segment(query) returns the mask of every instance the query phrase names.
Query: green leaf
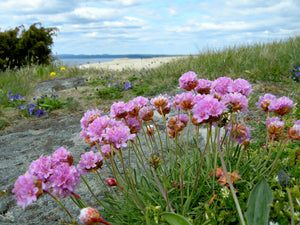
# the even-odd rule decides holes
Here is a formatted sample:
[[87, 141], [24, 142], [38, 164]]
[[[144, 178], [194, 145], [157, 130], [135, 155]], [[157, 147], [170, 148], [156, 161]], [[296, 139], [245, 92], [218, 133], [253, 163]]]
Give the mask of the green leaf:
[[192, 225], [186, 218], [182, 216], [177, 214], [171, 213], [165, 212], [167, 213], [163, 213], [162, 216], [170, 225]]
[[252, 191], [249, 197], [248, 204], [248, 209], [246, 213], [247, 220], [249, 225], [266, 225], [268, 224], [268, 220], [270, 208], [270, 204], [271, 204], [273, 200], [272, 191], [265, 179], [263, 177], [263, 179], [259, 181]]

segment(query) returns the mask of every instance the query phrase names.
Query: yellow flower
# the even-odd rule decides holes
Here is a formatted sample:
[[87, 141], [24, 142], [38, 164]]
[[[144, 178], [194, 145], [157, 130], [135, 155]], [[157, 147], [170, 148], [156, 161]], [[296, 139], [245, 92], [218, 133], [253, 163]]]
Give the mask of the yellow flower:
[[51, 72], [50, 75], [51, 76], [55, 76], [57, 74], [55, 72]]
[[67, 69], [65, 67], [61, 67], [61, 70], [64, 71]]

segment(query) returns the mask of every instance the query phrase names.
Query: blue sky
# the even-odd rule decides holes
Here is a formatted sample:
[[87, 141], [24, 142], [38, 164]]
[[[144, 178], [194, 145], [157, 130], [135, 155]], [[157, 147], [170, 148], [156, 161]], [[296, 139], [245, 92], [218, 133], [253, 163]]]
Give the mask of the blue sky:
[[41, 22], [43, 27], [57, 27], [59, 31], [54, 39], [52, 50], [54, 54], [133, 54], [137, 53], [146, 54], [196, 54], [206, 49], [218, 49], [229, 46], [281, 40], [300, 34], [300, 0], [294, 0], [177, 0], [71, 0], [0, 0], [0, 27], [2, 31], [22, 25], [28, 28], [32, 23]]

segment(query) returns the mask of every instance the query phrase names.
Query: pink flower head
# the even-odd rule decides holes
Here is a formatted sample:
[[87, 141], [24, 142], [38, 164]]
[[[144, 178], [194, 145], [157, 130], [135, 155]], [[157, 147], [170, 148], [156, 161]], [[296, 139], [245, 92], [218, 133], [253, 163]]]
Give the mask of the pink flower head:
[[[231, 123], [227, 125], [228, 131], [228, 136], [231, 133], [231, 140], [234, 141], [239, 142], [237, 143], [241, 144], [245, 141], [244, 140], [250, 139], [251, 135], [251, 126], [247, 126], [243, 124], [234, 124], [233, 127]], [[232, 128], [232, 132], [231, 132], [231, 128]]]
[[91, 142], [96, 141], [97, 141], [101, 142], [106, 128], [113, 123], [113, 120], [109, 118], [109, 117], [105, 115], [106, 116], [99, 117], [94, 120], [90, 125], [87, 130], [87, 135], [88, 135]]
[[189, 120], [189, 116], [186, 114], [180, 114], [179, 116], [179, 120], [185, 124], [186, 126]]
[[271, 94], [265, 94], [262, 98], [262, 96], [259, 97], [259, 100], [256, 104], [258, 109], [260, 109], [264, 111], [264, 112], [268, 112], [269, 110], [269, 106], [272, 101], [276, 100], [276, 96], [275, 96]]
[[198, 85], [195, 89], [196, 92], [200, 94], [210, 94], [212, 83], [213, 82], [207, 79], [199, 79], [198, 81]]
[[101, 151], [102, 155], [106, 156], [105, 157], [109, 156], [111, 152], [111, 148], [109, 144], [104, 144], [106, 145], [101, 146]]
[[142, 108], [141, 108], [139, 112], [139, 118], [145, 121], [148, 121], [153, 119], [154, 112], [153, 111], [151, 107], [150, 106], [146, 106]]
[[300, 120], [298, 120], [293, 126], [288, 129], [288, 133], [289, 137], [290, 138], [294, 140], [300, 140]]
[[185, 93], [179, 94], [175, 96], [173, 100], [175, 105], [179, 108], [179, 105], [182, 110], [191, 110], [193, 107], [195, 103], [194, 104], [194, 99], [195, 95], [191, 92], [187, 92]]
[[295, 121], [294, 119], [294, 125], [300, 125], [300, 120]]
[[149, 104], [149, 100], [148, 99], [141, 96], [139, 96], [131, 100], [127, 103], [127, 110], [126, 108], [129, 117], [137, 117], [140, 109], [141, 108], [148, 105]]
[[92, 123], [96, 118], [101, 116], [101, 112], [102, 113], [104, 112], [100, 110], [88, 110], [84, 115], [82, 119], [80, 121], [82, 130], [83, 129], [87, 129], [90, 123]]
[[213, 80], [212, 87], [212, 93], [216, 92], [217, 93], [221, 95], [225, 95], [225, 94], [229, 93], [229, 88], [230, 86], [233, 82], [231, 78], [227, 77], [219, 77], [219, 78], [214, 81]]
[[179, 78], [179, 82], [180, 88], [182, 88], [188, 91], [190, 91], [197, 87], [198, 85], [197, 74], [191, 71], [190, 71], [186, 73], [185, 73]]
[[296, 105], [297, 104], [294, 104], [292, 100], [290, 100], [287, 96], [286, 98], [285, 96], [278, 99], [272, 101], [269, 106], [269, 111], [273, 111], [276, 115], [280, 115], [282, 116], [289, 113], [291, 108], [292, 107]]
[[95, 169], [101, 168], [101, 167], [103, 163], [103, 158], [100, 152], [95, 153], [92, 151], [88, 152], [87, 152], [81, 155], [81, 158], [79, 163], [77, 166], [78, 170], [83, 174], [90, 171], [94, 169], [97, 170]]
[[279, 137], [282, 132], [283, 132], [284, 126], [284, 121], [280, 121], [282, 120], [278, 117], [274, 117], [272, 118], [268, 118], [268, 119], [265, 123], [267, 127], [267, 130], [270, 134], [276, 136], [274, 137]]
[[167, 95], [162, 95], [161, 93], [160, 95], [155, 97], [150, 100], [150, 103], [157, 109], [163, 108], [167, 106], [169, 102], [169, 99]]
[[188, 122], [188, 116], [184, 114], [180, 114], [178, 118], [178, 116], [174, 116], [169, 119], [167, 125], [168, 128], [177, 132], [181, 132], [186, 126]]
[[40, 195], [42, 195], [43, 191], [41, 187], [41, 181], [37, 179], [38, 178], [30, 174], [26, 173], [26, 174], [19, 176], [14, 185], [14, 187], [12, 191], [16, 195], [14, 197], [17, 201], [18, 205], [22, 206], [23, 209], [25, 209], [25, 206], [28, 205], [37, 200]]
[[127, 115], [127, 104], [122, 101], [118, 102], [117, 102], [111, 105], [110, 114], [111, 118], [118, 119], [125, 118]]
[[72, 165], [73, 161], [73, 158], [69, 151], [68, 151], [63, 147], [61, 147], [55, 151], [52, 156], [55, 163], [65, 162], [70, 164], [68, 165]]
[[130, 132], [133, 134], [137, 134], [141, 129], [140, 123], [139, 122], [137, 118], [136, 117], [130, 118], [132, 117], [128, 117], [127, 119], [126, 117], [126, 123], [130, 129]]
[[228, 87], [228, 91], [231, 92], [235, 92], [243, 94], [244, 96], [248, 96], [252, 91], [252, 88], [250, 84], [247, 80], [239, 78], [235, 80], [234, 79], [233, 83], [231, 83]]
[[80, 175], [79, 171], [78, 171], [74, 165], [70, 166], [65, 163], [63, 163], [53, 168], [53, 172], [51, 176], [47, 185], [52, 193], [58, 197], [63, 198], [67, 196], [71, 196], [72, 193], [74, 193], [75, 187], [79, 185]]
[[223, 100], [225, 105], [229, 105], [229, 103], [232, 107], [233, 112], [237, 112], [240, 111], [244, 113], [247, 113], [248, 109], [248, 100], [245, 95], [244, 95], [240, 93], [230, 93], [223, 96], [222, 102]]
[[106, 129], [106, 134], [103, 135], [104, 139], [109, 143], [113, 145], [114, 147], [118, 149], [121, 147], [126, 147], [129, 140], [133, 140], [136, 135], [135, 134], [131, 134], [130, 131], [129, 127], [121, 123], [118, 123], [117, 125], [110, 127]]
[[216, 99], [209, 95], [207, 95], [201, 100], [195, 104], [193, 109], [192, 110], [194, 119], [197, 119], [198, 123], [207, 122], [214, 122], [214, 120], [218, 118], [226, 109], [226, 108], [223, 102], [220, 102]]
[[54, 163], [53, 159], [49, 156], [47, 157], [40, 156], [40, 158], [32, 162], [30, 166], [29, 165], [28, 173], [31, 175], [35, 176], [40, 180], [44, 182], [49, 178], [52, 173], [52, 171]]

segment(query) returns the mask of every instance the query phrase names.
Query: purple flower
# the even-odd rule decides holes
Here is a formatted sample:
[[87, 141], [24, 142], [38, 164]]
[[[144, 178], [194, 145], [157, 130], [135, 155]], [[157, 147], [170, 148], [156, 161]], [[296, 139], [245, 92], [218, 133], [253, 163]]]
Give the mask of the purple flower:
[[97, 141], [101, 142], [106, 129], [109, 125], [113, 123], [113, 122], [107, 115], [96, 118], [88, 127], [87, 130], [86, 135], [88, 135], [91, 142], [96, 141]]
[[37, 109], [34, 113], [35, 116], [40, 116], [44, 114], [45, 113], [44, 109]]
[[178, 94], [173, 98], [173, 102], [177, 109], [181, 109], [187, 111], [192, 109], [195, 103], [194, 100], [195, 95], [191, 92], [185, 92], [187, 93]]
[[270, 103], [269, 108], [268, 106], [269, 111], [273, 111], [276, 115], [280, 115], [282, 116], [289, 113], [291, 108], [292, 107], [296, 105], [297, 104], [294, 104], [292, 100], [290, 100], [287, 96], [286, 98], [285, 96], [278, 99], [274, 100]]
[[207, 79], [199, 79], [198, 81], [198, 85], [195, 89], [196, 92], [200, 94], [210, 94], [212, 83], [213, 82]]
[[19, 109], [21, 110], [25, 109], [25, 105], [23, 104], [22, 106], [18, 106]]
[[54, 161], [53, 160], [50, 156], [46, 157], [40, 156], [40, 158], [32, 162], [27, 172], [32, 175], [37, 177], [37, 178], [43, 182], [47, 181], [51, 175], [52, 174], [52, 170], [54, 165]]
[[78, 170], [77, 170], [75, 166], [70, 166], [66, 163], [62, 163], [55, 167], [53, 169], [51, 177], [50, 176], [49, 181], [47, 184], [52, 192], [52, 193], [58, 197], [63, 198], [67, 196], [71, 196], [71, 194], [75, 192], [74, 191], [76, 186], [79, 186], [80, 174]]
[[100, 117], [103, 112], [104, 111], [99, 110], [96, 110], [92, 109], [94, 110], [89, 110], [86, 112], [85, 113], [82, 119], [80, 121], [82, 130], [83, 129], [87, 129], [90, 123], [91, 123], [98, 117]]
[[34, 176], [30, 174], [26, 173], [26, 174], [19, 176], [17, 180], [14, 185], [14, 187], [12, 191], [16, 195], [14, 197], [17, 201], [18, 205], [22, 206], [23, 209], [25, 209], [25, 206], [30, 204], [35, 201], [37, 201], [38, 198], [43, 192], [41, 188], [41, 181], [40, 181]]
[[[231, 135], [231, 140], [234, 141], [239, 142], [237, 143], [242, 144], [246, 139], [250, 139], [251, 135], [251, 126], [247, 126], [243, 124], [235, 124], [232, 126], [231, 122], [227, 127], [228, 131], [228, 135], [232, 134]], [[232, 128], [232, 133], [231, 131]]]
[[131, 134], [130, 131], [129, 127], [125, 125], [122, 123], [118, 123], [114, 126], [106, 128], [106, 132], [103, 136], [105, 140], [113, 146], [118, 149], [121, 147], [126, 147], [129, 140], [133, 140], [136, 135], [135, 134]]
[[228, 88], [228, 91], [231, 92], [237, 92], [242, 94], [246, 96], [247, 96], [252, 92], [252, 88], [250, 84], [247, 80], [239, 78], [235, 80], [234, 79], [233, 83], [230, 84]]
[[56, 165], [62, 163], [69, 163], [67, 164], [72, 165], [73, 161], [73, 158], [69, 151], [68, 151], [63, 147], [58, 148], [52, 155], [53, 159], [53, 160]]
[[134, 134], [138, 133], [141, 129], [140, 123], [139, 122], [137, 118], [135, 117], [127, 117], [124, 119], [122, 119], [122, 121], [124, 120], [124, 124], [126, 120], [126, 123], [128, 126], [130, 130], [130, 133]]
[[95, 153], [92, 151], [88, 152], [87, 152], [81, 155], [81, 158], [79, 163], [77, 166], [77, 167], [81, 174], [85, 174], [85, 173], [90, 171], [93, 169], [97, 169], [101, 167], [103, 163], [103, 161], [102, 163], [103, 158], [100, 152]]
[[276, 96], [275, 96], [271, 94], [266, 94], [263, 96], [261, 96], [260, 95], [259, 100], [256, 104], [258, 109], [260, 109], [266, 112], [270, 111], [269, 110], [269, 106], [272, 101], [276, 100]]
[[139, 110], [138, 117], [143, 120], [145, 121], [149, 121], [153, 119], [153, 117], [154, 113], [151, 107], [150, 106], [147, 106], [143, 107]]
[[179, 78], [179, 82], [180, 88], [182, 88], [188, 91], [190, 91], [194, 89], [198, 86], [198, 82], [197, 75], [195, 72], [190, 71], [186, 73], [185, 73]]
[[109, 144], [104, 144], [106, 145], [101, 146], [101, 152], [104, 156], [108, 156], [111, 152], [111, 148]]
[[214, 81], [213, 80], [212, 87], [212, 91], [210, 92], [214, 93], [215, 92], [221, 95], [225, 95], [225, 94], [229, 93], [229, 88], [233, 82], [231, 78], [227, 77], [219, 77], [219, 78]]
[[127, 90], [132, 88], [133, 86], [133, 84], [129, 82], [127, 83], [123, 86], [124, 91], [125, 90]]
[[114, 103], [111, 105], [110, 112], [110, 116], [115, 119], [121, 119], [126, 117], [127, 115], [127, 104], [122, 101]]
[[223, 101], [225, 105], [229, 105], [229, 103], [232, 107], [233, 112], [237, 112], [240, 111], [244, 113], [247, 113], [248, 109], [248, 100], [245, 95], [244, 95], [240, 93], [234, 92], [236, 93], [231, 93], [227, 94], [224, 96], [222, 101]]
[[279, 117], [271, 117], [273, 118], [268, 118], [267, 121], [263, 122], [265, 123], [267, 127], [267, 131], [272, 135], [275, 137], [279, 137], [281, 133], [282, 133], [284, 128], [284, 123], [286, 122], [282, 121]]
[[[208, 95], [206, 96], [194, 105], [194, 109], [193, 107], [192, 111], [194, 114], [193, 116], [196, 120], [197, 118], [198, 123], [207, 122], [214, 122], [214, 120], [218, 119], [218, 118], [223, 112], [223, 111], [227, 109], [224, 104], [223, 102], [219, 102], [216, 98], [214, 98], [210, 95]], [[210, 119], [212, 121], [207, 121]]]

